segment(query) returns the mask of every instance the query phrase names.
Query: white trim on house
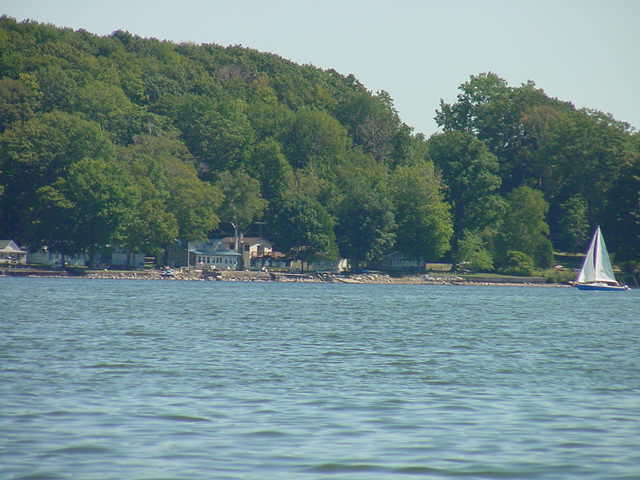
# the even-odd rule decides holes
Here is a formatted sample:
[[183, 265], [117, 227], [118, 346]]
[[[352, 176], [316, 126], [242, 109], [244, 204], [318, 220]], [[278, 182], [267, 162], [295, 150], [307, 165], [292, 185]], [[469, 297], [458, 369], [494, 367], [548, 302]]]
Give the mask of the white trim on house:
[[26, 264], [27, 251], [22, 249], [12, 240], [0, 240], [0, 263], [11, 263]]
[[234, 270], [238, 268], [240, 264], [241, 254], [229, 249], [222, 240], [217, 240], [213, 239], [199, 242], [189, 242], [189, 249], [190, 263], [197, 268], [213, 268], [229, 270]]

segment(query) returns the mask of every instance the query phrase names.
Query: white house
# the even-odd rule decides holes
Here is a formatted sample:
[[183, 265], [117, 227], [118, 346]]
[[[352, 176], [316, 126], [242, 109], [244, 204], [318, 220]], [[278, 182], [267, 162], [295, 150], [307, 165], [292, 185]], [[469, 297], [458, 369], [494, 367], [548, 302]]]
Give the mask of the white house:
[[69, 266], [86, 266], [89, 260], [88, 255], [82, 253], [73, 255], [63, 255], [60, 253], [51, 250], [46, 246], [38, 250], [29, 252], [29, 263], [50, 266], [62, 266], [62, 263]]
[[377, 262], [373, 262], [369, 267], [386, 271], [405, 272], [421, 272], [425, 271], [426, 262], [405, 256], [399, 252], [392, 252], [385, 255], [379, 260]]
[[234, 251], [233, 248], [229, 248], [228, 242], [223, 241], [222, 239], [211, 239], [206, 241], [192, 242], [188, 242], [189, 261], [191, 266], [198, 268], [214, 268], [228, 270], [236, 270], [240, 267], [241, 254]]
[[140, 269], [144, 267], [145, 253], [129, 253], [124, 250], [118, 248], [114, 248], [111, 254], [111, 265], [118, 267], [132, 267]]
[[14, 264], [27, 264], [27, 251], [23, 250], [12, 240], [0, 240], [0, 263], [7, 264], [11, 263]]

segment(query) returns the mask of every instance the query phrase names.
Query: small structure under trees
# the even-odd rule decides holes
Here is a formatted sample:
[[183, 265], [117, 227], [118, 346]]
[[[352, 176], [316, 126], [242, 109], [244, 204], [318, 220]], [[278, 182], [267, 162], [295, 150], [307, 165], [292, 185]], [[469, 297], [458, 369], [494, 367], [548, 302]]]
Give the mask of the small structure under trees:
[[0, 240], [0, 263], [7, 264], [26, 264], [27, 251], [23, 250], [12, 240]]

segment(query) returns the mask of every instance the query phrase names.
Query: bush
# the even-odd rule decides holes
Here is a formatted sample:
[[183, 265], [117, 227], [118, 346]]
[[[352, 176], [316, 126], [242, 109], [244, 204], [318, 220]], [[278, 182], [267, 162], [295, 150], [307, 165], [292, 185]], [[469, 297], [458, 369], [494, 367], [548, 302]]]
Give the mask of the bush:
[[513, 250], [509, 250], [506, 256], [506, 260], [500, 271], [501, 273], [515, 275], [532, 275], [534, 268], [534, 263], [532, 257], [522, 252]]
[[493, 259], [491, 253], [486, 247], [486, 242], [482, 239], [481, 235], [476, 232], [465, 230], [463, 236], [458, 243], [458, 247], [455, 258], [459, 265], [473, 272], [486, 271], [493, 271]]
[[541, 273], [543, 274], [547, 283], [553, 283], [562, 284], [574, 281], [576, 277], [576, 273], [569, 269], [560, 269], [562, 270], [554, 269], [548, 269]]

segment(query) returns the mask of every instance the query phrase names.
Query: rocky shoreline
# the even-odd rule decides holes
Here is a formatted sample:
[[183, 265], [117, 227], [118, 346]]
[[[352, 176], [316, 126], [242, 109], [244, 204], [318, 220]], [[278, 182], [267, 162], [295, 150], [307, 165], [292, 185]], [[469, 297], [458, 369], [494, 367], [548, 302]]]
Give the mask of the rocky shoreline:
[[526, 286], [549, 287], [568, 287], [568, 284], [547, 283], [543, 277], [468, 277], [451, 274], [436, 274], [432, 273], [398, 276], [377, 272], [350, 274], [336, 274], [327, 272], [317, 273], [290, 273], [255, 271], [226, 271], [204, 272], [200, 270], [180, 269], [173, 271], [171, 275], [163, 274], [162, 270], [142, 270], [138, 271], [116, 270], [85, 270], [79, 271], [24, 269], [0, 269], [0, 275], [13, 276], [47, 278], [123, 279], [134, 280], [194, 281], [267, 282], [315, 282], [355, 284], [436, 285], [476, 286]]

